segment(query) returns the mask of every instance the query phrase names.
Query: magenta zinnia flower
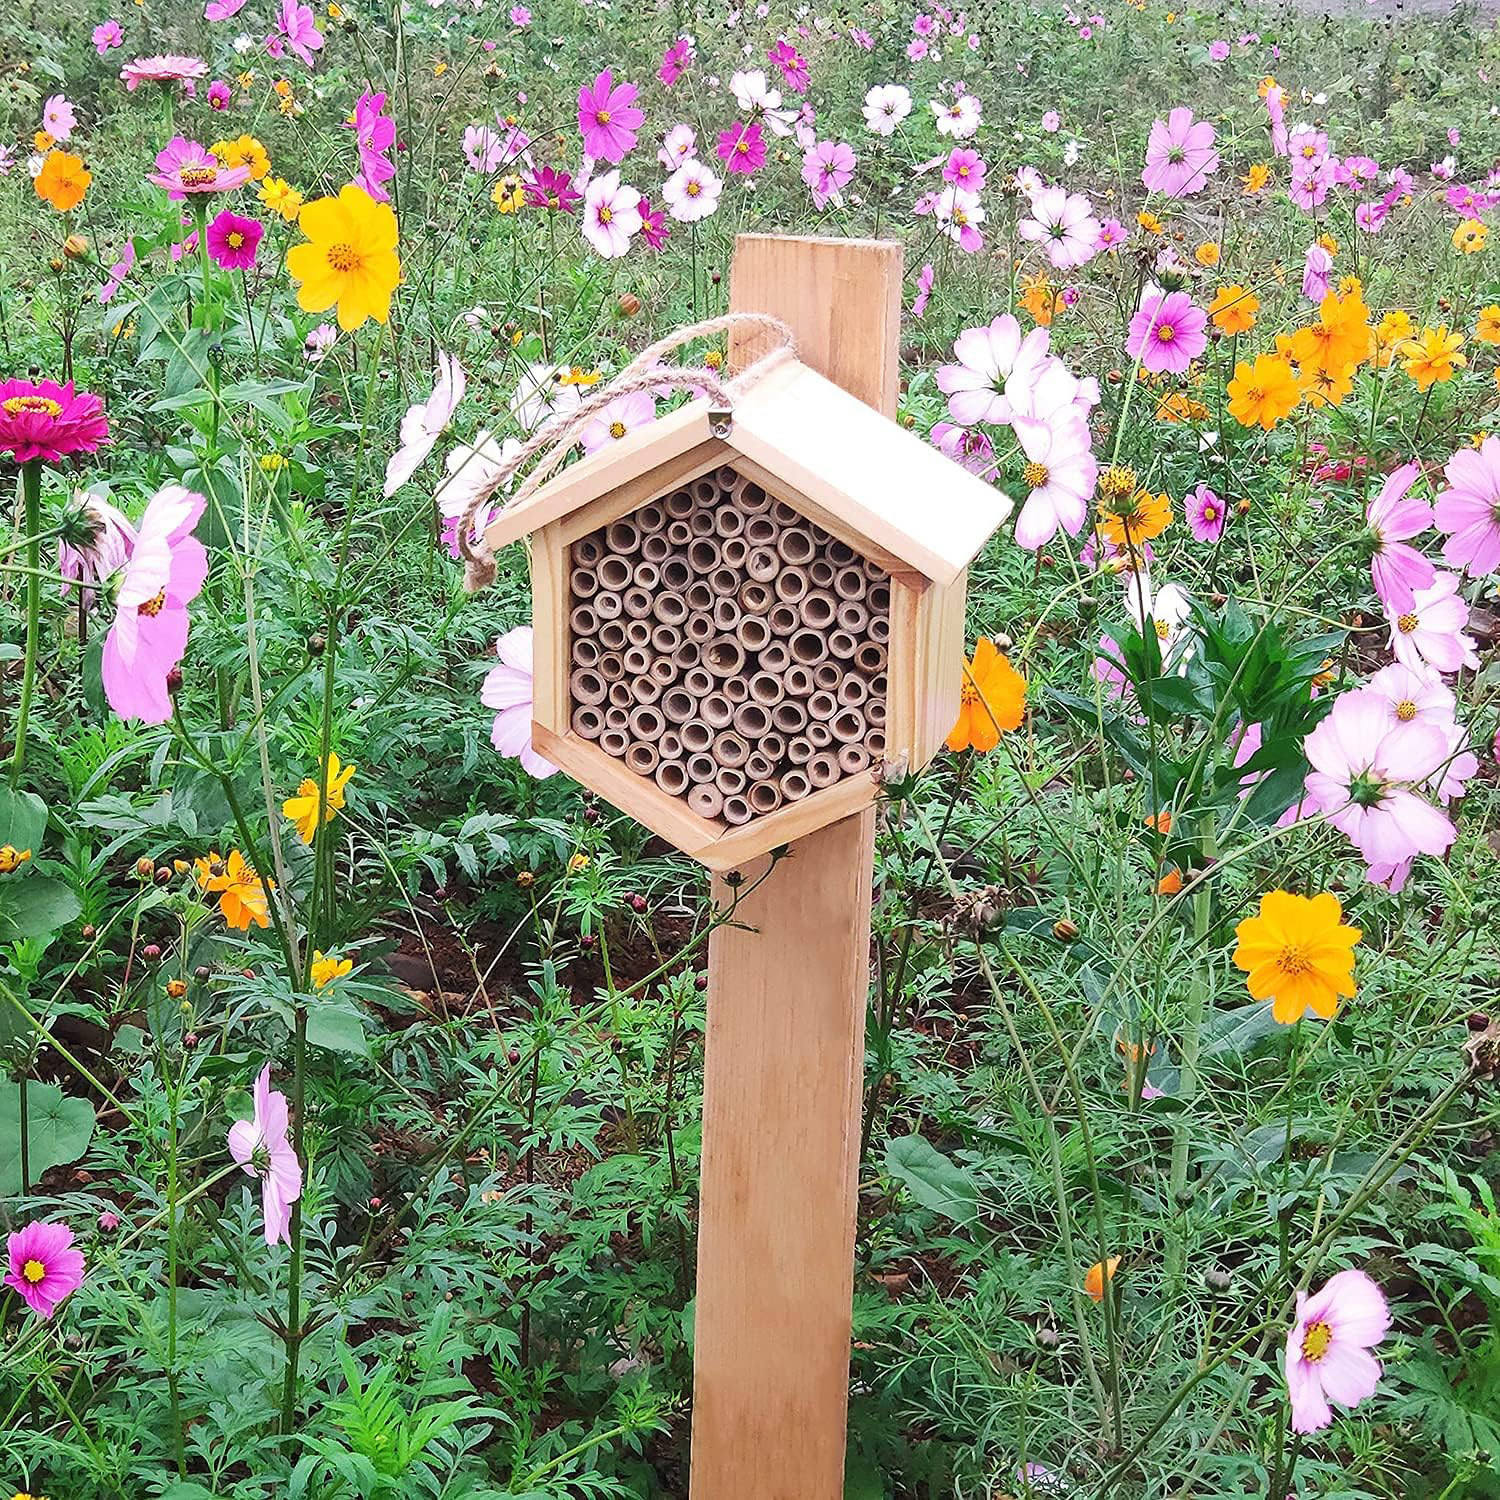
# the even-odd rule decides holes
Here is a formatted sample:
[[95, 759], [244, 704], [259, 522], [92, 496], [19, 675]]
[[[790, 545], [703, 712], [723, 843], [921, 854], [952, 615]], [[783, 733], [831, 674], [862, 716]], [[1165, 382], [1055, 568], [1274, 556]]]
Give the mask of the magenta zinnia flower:
[[585, 151], [590, 156], [617, 164], [635, 147], [638, 130], [644, 120], [644, 113], [633, 105], [639, 91], [635, 85], [627, 83], [615, 84], [610, 70], [606, 69], [597, 75], [592, 85], [581, 88], [578, 97], [578, 123]]
[[736, 121], [730, 129], [720, 133], [716, 151], [730, 173], [752, 174], [765, 164], [767, 148], [758, 122]]
[[44, 1319], [50, 1319], [58, 1305], [82, 1284], [85, 1262], [81, 1252], [72, 1248], [73, 1232], [66, 1224], [34, 1221], [8, 1236], [9, 1269], [3, 1284], [13, 1289], [31, 1309]]
[[1131, 322], [1126, 347], [1131, 356], [1140, 360], [1143, 368], [1152, 373], [1185, 374], [1192, 362], [1207, 346], [1207, 314], [1183, 291], [1167, 293], [1148, 291]]
[[208, 65], [203, 60], [182, 55], [169, 54], [138, 58], [124, 66], [119, 75], [129, 92], [133, 92], [143, 83], [179, 83], [190, 89], [194, 82], [208, 73]]
[[1288, 1333], [1285, 1355], [1285, 1371], [1291, 1408], [1292, 1431], [1306, 1434], [1329, 1426], [1333, 1419], [1330, 1400], [1350, 1409], [1375, 1392], [1383, 1369], [1368, 1350], [1383, 1339], [1391, 1323], [1386, 1299], [1374, 1281], [1360, 1270], [1346, 1270], [1333, 1275], [1316, 1294], [1297, 1293], [1296, 1319]]
[[264, 229], [260, 221], [242, 217], [225, 208], [207, 225], [207, 246], [211, 259], [221, 268], [231, 270], [247, 270], [254, 265]]
[[396, 169], [389, 156], [396, 140], [396, 126], [393, 118], [385, 113], [386, 94], [366, 91], [358, 99], [350, 126], [356, 132], [360, 162], [359, 172], [355, 180], [376, 202], [389, 202], [389, 195], [382, 185], [396, 176]]
[[1417, 463], [1407, 463], [1388, 476], [1367, 514], [1368, 533], [1374, 549], [1370, 564], [1375, 591], [1385, 608], [1399, 612], [1413, 608], [1414, 590], [1431, 587], [1435, 574], [1433, 563], [1405, 541], [1432, 526], [1433, 510], [1427, 501], [1408, 498], [1408, 493], [1422, 471]]
[[103, 685], [111, 708], [122, 718], [136, 717], [149, 724], [165, 723], [173, 712], [167, 678], [185, 653], [190, 621], [187, 606], [200, 592], [209, 570], [206, 549], [192, 534], [206, 504], [203, 496], [176, 485], [166, 485], [151, 499], [140, 524], [133, 552], [125, 568], [117, 598], [117, 614], [105, 642], [102, 660]]
[[10, 380], [0, 383], [0, 453], [9, 453], [18, 465], [39, 459], [54, 464], [70, 454], [94, 452], [109, 436], [101, 398], [89, 392], [76, 392], [72, 381], [64, 386], [51, 381]]
[[155, 157], [156, 172], [148, 179], [154, 184], [166, 190], [170, 199], [182, 200], [190, 196], [221, 193], [237, 188], [250, 179], [250, 166], [225, 167], [202, 145], [179, 135], [174, 137]]
[[500, 663], [487, 673], [481, 692], [482, 703], [498, 711], [492, 727], [492, 744], [503, 757], [518, 759], [525, 770], [539, 780], [555, 774], [557, 768], [537, 753], [532, 746], [533, 694], [533, 631], [531, 626], [519, 626], [500, 637], [495, 644]]
[[1189, 196], [1201, 190], [1219, 165], [1219, 156], [1214, 146], [1217, 135], [1208, 121], [1195, 121], [1192, 111], [1185, 106], [1171, 109], [1167, 121], [1155, 120], [1150, 132], [1142, 181], [1147, 189], [1174, 198]]
[[1443, 553], [1446, 562], [1480, 576], [1500, 567], [1500, 438], [1487, 436], [1478, 450], [1462, 448], [1446, 463], [1444, 471], [1450, 487], [1437, 495], [1435, 517], [1438, 528], [1449, 535]]
[[228, 1131], [227, 1144], [231, 1155], [247, 1174], [261, 1180], [265, 1243], [270, 1246], [289, 1238], [291, 1206], [302, 1195], [302, 1168], [288, 1137], [288, 1107], [285, 1095], [270, 1088], [270, 1067], [267, 1063], [256, 1080], [253, 1092], [253, 1119], [236, 1121]]

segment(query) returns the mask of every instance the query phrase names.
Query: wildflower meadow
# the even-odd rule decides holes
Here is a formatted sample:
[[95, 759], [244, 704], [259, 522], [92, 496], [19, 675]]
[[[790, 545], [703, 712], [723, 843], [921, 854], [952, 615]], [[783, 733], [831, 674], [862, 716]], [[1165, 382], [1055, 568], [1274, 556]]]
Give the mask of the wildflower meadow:
[[[820, 900], [842, 871], [799, 862], [795, 836], [757, 876], [705, 866], [670, 829], [747, 830], [833, 795], [873, 805], [873, 900], [862, 1052], [850, 1065], [847, 1500], [1500, 1497], [1500, 31], [1483, 9], [1030, 2], [651, 5], [495, 0], [74, 0], [0, 15], [0, 1494], [20, 1500], [688, 1499], [694, 1451], [706, 1045], [725, 965], [707, 962], [762, 878]], [[891, 241], [903, 250], [895, 443], [926, 447], [912, 515], [956, 505], [989, 536], [968, 566], [964, 630], [930, 669], [952, 728], [925, 765], [894, 753], [904, 702], [901, 601], [962, 584], [962, 560], [917, 579], [733, 466], [668, 482], [574, 536], [552, 588], [553, 540], [485, 541], [544, 481], [635, 451], [738, 396], [729, 300], [737, 240], [752, 234]], [[834, 1500], [823, 1486], [765, 1482], [755, 1451], [694, 1500]], [[791, 1296], [801, 1276], [772, 1237], [725, 1250]], [[756, 1182], [789, 1196], [825, 1140], [810, 1131]], [[562, 681], [574, 771], [561, 770], [538, 739]], [[854, 429], [832, 421], [809, 462], [836, 477]], [[790, 1140], [826, 1094], [812, 1081], [778, 1105]], [[773, 1444], [783, 1474], [809, 1439], [794, 1417]]]

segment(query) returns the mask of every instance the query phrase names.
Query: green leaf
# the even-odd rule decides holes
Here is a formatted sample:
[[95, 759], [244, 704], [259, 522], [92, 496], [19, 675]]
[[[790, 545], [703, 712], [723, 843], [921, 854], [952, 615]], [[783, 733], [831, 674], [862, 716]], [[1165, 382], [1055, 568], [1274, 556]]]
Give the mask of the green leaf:
[[1204, 1030], [1199, 1056], [1207, 1061], [1216, 1057], [1243, 1055], [1265, 1038], [1283, 1028], [1274, 1019], [1273, 1008], [1269, 1003], [1258, 1002], [1225, 1011], [1218, 1011], [1213, 1014]]
[[[30, 1080], [26, 1085], [28, 1160], [31, 1187], [49, 1169], [78, 1160], [88, 1148], [95, 1126], [94, 1110], [87, 1100], [66, 1097], [57, 1086]], [[21, 1113], [21, 1083], [0, 1083], [0, 1198], [22, 1191], [20, 1163]]]
[[871, 1459], [856, 1451], [850, 1451], [846, 1460], [844, 1491], [844, 1500], [886, 1500], [887, 1491], [881, 1471]]
[[885, 1156], [886, 1170], [905, 1186], [917, 1203], [958, 1223], [970, 1222], [979, 1215], [979, 1189], [973, 1178], [932, 1146], [926, 1139], [916, 1134], [892, 1139], [887, 1145]]
[[38, 851], [47, 821], [47, 808], [42, 799], [33, 793], [17, 791], [0, 787], [0, 846], [9, 845], [20, 851]]
[[369, 1043], [362, 1014], [351, 1001], [328, 999], [318, 1001], [309, 1006], [307, 1018], [307, 1040], [316, 1046], [349, 1055], [364, 1057], [369, 1056]]
[[38, 938], [55, 931], [73, 921], [81, 911], [80, 900], [64, 880], [24, 873], [0, 883], [0, 942], [9, 942], [21, 938]]

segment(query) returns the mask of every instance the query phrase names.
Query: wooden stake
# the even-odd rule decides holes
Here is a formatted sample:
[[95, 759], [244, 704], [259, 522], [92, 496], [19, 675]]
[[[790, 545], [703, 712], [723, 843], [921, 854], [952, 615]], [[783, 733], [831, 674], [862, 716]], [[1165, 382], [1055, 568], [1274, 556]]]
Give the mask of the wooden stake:
[[[789, 853], [737, 908], [737, 925], [711, 935], [696, 1317], [691, 1486], [694, 1500], [839, 1500], [843, 1493], [857, 1168], [871, 925], [874, 809], [869, 807], [794, 842]], [[775, 314], [792, 326], [804, 362], [889, 417], [896, 412], [902, 250], [897, 243], [748, 236], [739, 237], [732, 269], [730, 308]], [[754, 336], [731, 341], [730, 366], [739, 369], [759, 352]], [[720, 908], [730, 904], [737, 889], [716, 875], [713, 895]], [[770, 862], [761, 857], [743, 869], [741, 891], [756, 881]]]

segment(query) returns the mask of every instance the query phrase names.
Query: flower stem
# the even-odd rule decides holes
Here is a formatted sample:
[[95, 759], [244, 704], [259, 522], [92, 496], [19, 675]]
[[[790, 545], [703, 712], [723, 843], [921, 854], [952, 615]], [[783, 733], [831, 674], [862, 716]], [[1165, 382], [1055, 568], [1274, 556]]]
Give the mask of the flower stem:
[[[283, 1436], [290, 1435], [295, 1425], [298, 1369], [303, 1331], [301, 1327], [302, 1225], [302, 1199], [292, 1204], [289, 1228], [290, 1250], [286, 1322], [283, 1336], [285, 1347], [285, 1368], [279, 1429]], [[304, 1163], [304, 1184], [306, 1172], [303, 1138], [307, 1014], [305, 1006], [298, 1006], [296, 1014], [292, 1092], [292, 1143], [299, 1162]]]
[[33, 460], [22, 466], [21, 475], [27, 560], [25, 605], [26, 613], [26, 632], [22, 684], [11, 763], [10, 782], [12, 789], [17, 785], [24, 762], [28, 726], [34, 690], [38, 647], [40, 604], [41, 460]]

